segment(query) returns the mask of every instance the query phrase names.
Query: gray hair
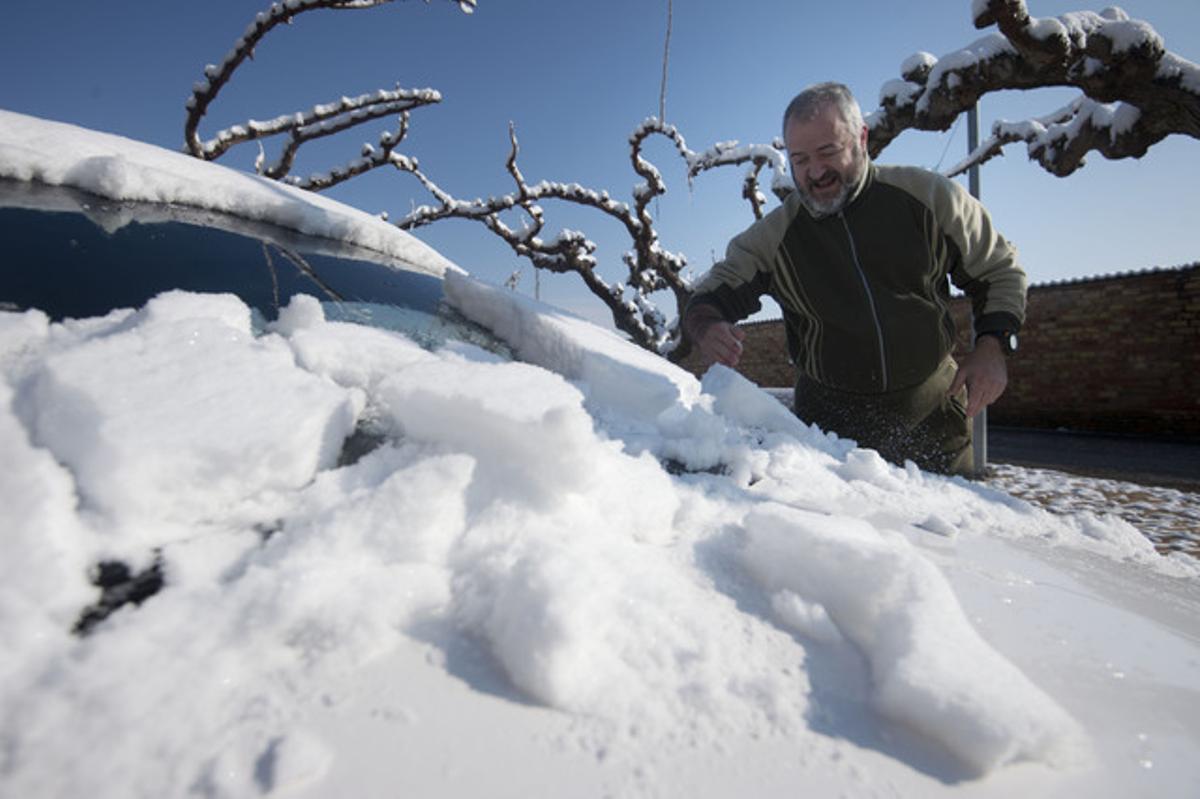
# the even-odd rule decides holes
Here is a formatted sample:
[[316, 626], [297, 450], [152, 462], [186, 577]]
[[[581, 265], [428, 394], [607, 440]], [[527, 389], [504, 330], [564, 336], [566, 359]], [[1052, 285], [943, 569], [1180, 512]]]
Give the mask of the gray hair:
[[793, 119], [803, 122], [809, 121], [827, 108], [832, 107], [836, 108], [845, 124], [857, 134], [865, 124], [860, 107], [847, 86], [837, 82], [825, 82], [809, 86], [793, 98], [786, 108], [783, 118], [783, 132], [785, 136], [788, 122]]

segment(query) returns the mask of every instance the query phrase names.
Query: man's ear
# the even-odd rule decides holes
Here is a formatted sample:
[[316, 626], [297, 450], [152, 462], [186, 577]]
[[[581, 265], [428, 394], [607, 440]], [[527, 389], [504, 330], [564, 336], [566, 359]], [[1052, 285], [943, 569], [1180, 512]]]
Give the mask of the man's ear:
[[865, 152], [867, 145], [869, 134], [868, 127], [864, 124], [861, 129], [860, 136], [860, 146]]

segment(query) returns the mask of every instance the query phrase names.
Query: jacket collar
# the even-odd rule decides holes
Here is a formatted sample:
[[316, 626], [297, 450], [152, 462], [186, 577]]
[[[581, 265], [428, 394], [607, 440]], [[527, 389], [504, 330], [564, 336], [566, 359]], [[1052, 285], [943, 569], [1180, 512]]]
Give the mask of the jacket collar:
[[873, 184], [876, 178], [876, 166], [873, 161], [868, 158], [867, 162], [867, 166], [858, 184], [851, 193], [845, 205], [842, 210], [846, 210], [855, 205], [866, 192], [869, 187]]

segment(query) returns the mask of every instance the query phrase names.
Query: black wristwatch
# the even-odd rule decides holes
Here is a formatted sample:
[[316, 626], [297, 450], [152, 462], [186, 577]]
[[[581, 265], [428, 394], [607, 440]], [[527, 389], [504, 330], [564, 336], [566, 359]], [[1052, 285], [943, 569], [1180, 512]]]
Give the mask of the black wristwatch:
[[1018, 347], [1018, 341], [1015, 333], [1008, 331], [985, 331], [976, 336], [976, 343], [981, 336], [991, 336], [997, 338], [1000, 342], [1002, 351], [1006, 355], [1011, 355], [1015, 353]]

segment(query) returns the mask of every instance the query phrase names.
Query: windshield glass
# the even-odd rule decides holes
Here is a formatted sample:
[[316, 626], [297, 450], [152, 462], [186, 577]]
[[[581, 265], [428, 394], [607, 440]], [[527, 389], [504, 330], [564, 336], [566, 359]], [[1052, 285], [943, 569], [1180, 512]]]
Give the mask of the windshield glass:
[[267, 321], [274, 320], [293, 295], [304, 292], [321, 300], [328, 318], [402, 331], [426, 348], [435, 348], [450, 340], [466, 341], [510, 358], [507, 348], [490, 334], [462, 318], [443, 301], [442, 279], [382, 254], [223, 214], [155, 204], [110, 201], [68, 189], [0, 180], [0, 230], [6, 252], [0, 272], [0, 310], [19, 311], [37, 307], [55, 320], [99, 316], [117, 308], [138, 308], [164, 290], [234, 293]]

